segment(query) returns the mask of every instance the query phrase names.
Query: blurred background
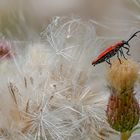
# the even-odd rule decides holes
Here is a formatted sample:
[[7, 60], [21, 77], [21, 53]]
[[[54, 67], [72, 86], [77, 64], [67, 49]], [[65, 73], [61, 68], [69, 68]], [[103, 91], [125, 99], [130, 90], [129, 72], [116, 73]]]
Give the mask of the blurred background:
[[[95, 26], [97, 35], [104, 39], [105, 38], [110, 40], [104, 43], [104, 47], [111, 44], [111, 40], [114, 38], [120, 40], [128, 38], [131, 34], [140, 29], [140, 0], [104, 0], [106, 1], [100, 0], [0, 0], [0, 34], [6, 38], [9, 38], [13, 40], [28, 41], [33, 41], [39, 38], [40, 34], [47, 26], [51, 22], [51, 18], [55, 16], [62, 16], [69, 15], [80, 16], [83, 20], [91, 19], [91, 21]], [[139, 62], [140, 58], [139, 56], [140, 48], [137, 43], [136, 47], [132, 47], [132, 54]], [[133, 43], [135, 43], [140, 41], [139, 39], [134, 39]]]
[[0, 32], [9, 37], [23, 39], [33, 39], [36, 37], [37, 33], [41, 31], [43, 27], [46, 27], [48, 23], [49, 23], [52, 16], [56, 16], [74, 14], [79, 16], [79, 15], [85, 18], [90, 18], [99, 23], [100, 26], [97, 27], [97, 33], [100, 35], [120, 35], [121, 31], [121, 35], [125, 34], [128, 29], [136, 28], [140, 25], [139, 20], [140, 22], [140, 1], [138, 0], [104, 0], [106, 1], [100, 0], [0, 0]]

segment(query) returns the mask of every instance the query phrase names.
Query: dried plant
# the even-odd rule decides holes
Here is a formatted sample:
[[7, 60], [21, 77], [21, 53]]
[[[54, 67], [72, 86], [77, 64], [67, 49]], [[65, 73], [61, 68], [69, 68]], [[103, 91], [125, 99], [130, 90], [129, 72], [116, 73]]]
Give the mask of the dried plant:
[[97, 72], [93, 71], [90, 61], [93, 55], [92, 51], [98, 44], [96, 37], [94, 25], [89, 21], [83, 21], [79, 18], [57, 17], [52, 20], [50, 25], [41, 34], [42, 43], [29, 44], [27, 53], [24, 59], [24, 63], [18, 64], [15, 56], [14, 61], [16, 64], [11, 64], [11, 70], [5, 79], [1, 84], [1, 90], [0, 94], [1, 98], [1, 109], [0, 111], [2, 115], [0, 119], [1, 123], [0, 128], [0, 133], [2, 138], [8, 140], [47, 140], [56, 139], [54, 140], [77, 139], [77, 140], [88, 139], [94, 140], [108, 138], [112, 134], [116, 134], [109, 127], [106, 121], [105, 112], [104, 112], [107, 96], [104, 91], [106, 89], [99, 91], [99, 87], [95, 88], [98, 84], [94, 77], [98, 77]]

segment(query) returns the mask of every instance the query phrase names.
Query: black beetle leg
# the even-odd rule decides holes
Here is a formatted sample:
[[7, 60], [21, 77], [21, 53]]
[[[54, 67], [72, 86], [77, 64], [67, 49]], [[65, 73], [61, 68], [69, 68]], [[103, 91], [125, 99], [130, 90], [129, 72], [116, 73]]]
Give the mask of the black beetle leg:
[[129, 55], [131, 54], [129, 54], [130, 50], [130, 49], [124, 46], [122, 47], [125, 48], [127, 50], [126, 54]]
[[112, 65], [110, 61], [110, 59], [106, 60], [105, 60], [110, 66], [111, 68]]
[[119, 49], [121, 50], [119, 50], [122, 57], [123, 55], [124, 59], [126, 59], [127, 61], [127, 59], [124, 54], [122, 48]]
[[119, 52], [117, 52], [117, 57], [121, 65], [121, 59], [119, 57]]

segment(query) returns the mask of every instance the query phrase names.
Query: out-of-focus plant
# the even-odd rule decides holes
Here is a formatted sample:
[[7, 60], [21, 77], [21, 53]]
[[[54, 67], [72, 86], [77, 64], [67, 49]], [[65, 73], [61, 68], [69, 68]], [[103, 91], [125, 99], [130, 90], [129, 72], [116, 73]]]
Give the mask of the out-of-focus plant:
[[16, 65], [9, 68], [9, 62], [7, 67], [8, 71], [4, 75], [0, 72], [0, 78], [2, 79], [0, 87], [0, 123], [0, 135], [3, 139], [10, 140], [47, 140], [58, 139], [56, 140], [74, 139], [78, 140], [87, 139], [91, 140], [96, 139], [110, 138], [114, 133], [109, 127], [106, 121], [104, 109], [106, 103], [107, 95], [104, 88], [99, 90], [100, 84], [102, 84], [102, 79], [97, 81], [97, 73], [90, 64], [91, 58], [96, 52], [93, 55], [93, 51], [98, 44], [96, 38], [96, 32], [93, 23], [89, 21], [85, 21], [80, 18], [70, 17], [55, 17], [46, 29], [41, 34], [41, 38], [42, 42], [34, 43], [30, 43], [27, 47], [26, 53], [20, 66], [14, 58]]

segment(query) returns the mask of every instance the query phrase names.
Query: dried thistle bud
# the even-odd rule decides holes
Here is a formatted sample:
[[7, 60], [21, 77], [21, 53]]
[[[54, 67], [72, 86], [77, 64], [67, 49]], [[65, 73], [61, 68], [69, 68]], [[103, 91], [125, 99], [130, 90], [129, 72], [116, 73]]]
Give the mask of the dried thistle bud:
[[138, 77], [138, 67], [133, 61], [129, 60], [121, 60], [122, 64], [121, 65], [119, 61], [114, 61], [111, 67], [112, 68], [108, 70], [108, 81], [110, 86], [116, 89], [116, 90], [121, 92], [124, 89], [130, 89], [134, 87], [134, 84]]
[[108, 71], [108, 77], [109, 86], [111, 93], [108, 103], [107, 108], [106, 114], [107, 114], [108, 121], [111, 127], [116, 130], [120, 132], [124, 132], [132, 130], [135, 125], [137, 125], [137, 124], [139, 120], [140, 111], [139, 110], [139, 105], [135, 97], [134, 90], [134, 83], [136, 82], [138, 75], [138, 70], [137, 65], [132, 61], [128, 60], [121, 60], [122, 64], [121, 65], [118, 61], [114, 61], [111, 68]]

